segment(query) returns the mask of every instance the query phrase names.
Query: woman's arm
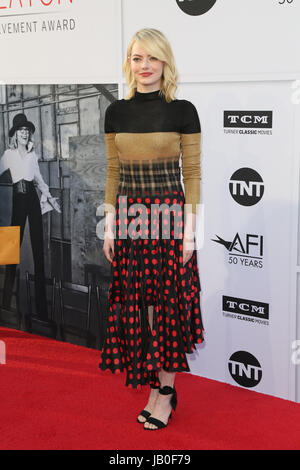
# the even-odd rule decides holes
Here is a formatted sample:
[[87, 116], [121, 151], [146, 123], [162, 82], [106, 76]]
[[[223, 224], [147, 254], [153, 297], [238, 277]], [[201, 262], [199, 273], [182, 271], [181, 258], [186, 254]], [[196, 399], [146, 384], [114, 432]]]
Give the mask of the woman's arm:
[[0, 176], [7, 170], [9, 169], [7, 158], [6, 150], [3, 155], [0, 159]]
[[108, 233], [112, 233], [113, 229], [113, 224], [115, 213], [115, 201], [120, 179], [120, 165], [118, 153], [115, 143], [115, 138], [116, 134], [115, 131], [114, 112], [113, 114], [114, 106], [114, 102], [107, 107], [105, 115], [105, 138], [106, 148], [107, 170], [105, 198], [105, 212], [106, 216], [105, 225], [105, 231]]
[[33, 157], [34, 159], [34, 180], [35, 180], [37, 184], [39, 189], [43, 195], [47, 198], [51, 198], [52, 197], [50, 191], [49, 192], [49, 187], [45, 182], [40, 172], [40, 170], [38, 162], [38, 158], [36, 154], [34, 153]]
[[197, 205], [200, 204], [200, 184], [201, 176], [200, 157], [201, 151], [200, 147], [201, 135], [201, 127], [197, 111], [195, 107], [192, 103], [185, 101], [182, 126], [181, 131], [182, 170], [183, 180], [185, 191], [185, 200], [186, 204], [185, 209], [185, 227], [184, 225], [185, 238], [193, 240], [196, 226]]

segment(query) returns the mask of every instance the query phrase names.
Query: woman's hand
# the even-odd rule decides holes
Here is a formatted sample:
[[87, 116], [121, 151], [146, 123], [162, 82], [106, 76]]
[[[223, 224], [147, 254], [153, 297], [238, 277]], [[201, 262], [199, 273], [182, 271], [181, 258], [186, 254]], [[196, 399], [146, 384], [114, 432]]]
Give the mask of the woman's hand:
[[114, 234], [110, 231], [105, 231], [104, 241], [103, 248], [104, 253], [107, 260], [112, 264], [114, 252]]
[[48, 195], [48, 200], [52, 207], [59, 213], [61, 213], [61, 209], [59, 204], [58, 201], [59, 199], [57, 197], [53, 197], [50, 195], [49, 197]]
[[195, 234], [196, 218], [196, 214], [187, 211], [185, 215], [184, 233], [183, 240], [183, 265], [187, 264], [186, 263], [191, 257], [195, 248]]
[[193, 254], [193, 252], [195, 248], [195, 244], [194, 239], [189, 239], [191, 238], [184, 237], [183, 240], [183, 266], [185, 265], [188, 260], [189, 262], [189, 260]]

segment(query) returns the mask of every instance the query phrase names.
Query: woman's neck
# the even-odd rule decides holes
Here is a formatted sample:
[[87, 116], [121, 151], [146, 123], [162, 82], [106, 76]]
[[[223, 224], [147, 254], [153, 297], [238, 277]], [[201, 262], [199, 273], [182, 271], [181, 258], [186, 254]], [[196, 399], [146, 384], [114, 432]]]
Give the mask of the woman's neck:
[[18, 147], [18, 151], [19, 151], [21, 155], [25, 155], [27, 152], [27, 146], [22, 144], [19, 144]]
[[137, 91], [140, 93], [148, 93], [156, 91], [159, 91], [160, 89], [161, 88], [154, 87], [150, 88], [152, 87], [145, 87], [137, 86]]

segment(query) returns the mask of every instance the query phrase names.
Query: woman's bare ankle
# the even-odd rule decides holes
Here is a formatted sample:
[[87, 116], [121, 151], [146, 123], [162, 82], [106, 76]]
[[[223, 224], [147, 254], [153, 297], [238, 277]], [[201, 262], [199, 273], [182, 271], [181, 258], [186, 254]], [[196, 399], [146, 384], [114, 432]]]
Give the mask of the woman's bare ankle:
[[[151, 387], [149, 396], [148, 401], [144, 409], [144, 410], [149, 412], [152, 413], [154, 409], [157, 398], [159, 394], [159, 388], [155, 389], [152, 388]], [[143, 423], [147, 420], [146, 419], [140, 415], [139, 416], [139, 421]]]
[[147, 405], [151, 407], [151, 406], [153, 407], [155, 403], [158, 396], [158, 393], [159, 389], [155, 389], [151, 388], [148, 400], [148, 404]]

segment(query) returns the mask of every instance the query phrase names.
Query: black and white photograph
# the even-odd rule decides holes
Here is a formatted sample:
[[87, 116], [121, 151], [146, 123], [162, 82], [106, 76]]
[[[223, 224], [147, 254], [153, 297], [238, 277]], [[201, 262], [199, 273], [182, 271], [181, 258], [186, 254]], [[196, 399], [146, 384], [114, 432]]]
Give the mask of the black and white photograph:
[[[77, 328], [73, 335], [68, 337], [68, 341], [80, 344], [99, 345], [102, 336], [103, 322], [98, 321], [103, 317], [100, 304], [105, 301], [109, 271], [109, 265], [101, 251], [102, 240], [97, 237], [96, 228], [100, 220], [96, 213], [104, 202], [106, 164], [103, 129], [103, 120], [106, 107], [117, 98], [118, 88], [116, 84], [106, 85], [10, 85], [1, 87], [1, 155], [0, 162], [1, 226], [20, 226], [21, 249], [20, 264], [1, 267], [1, 321], [32, 331], [35, 327], [37, 332], [63, 339], [69, 334], [64, 331], [64, 322]], [[75, 293], [76, 302], [67, 310], [69, 291]]]

